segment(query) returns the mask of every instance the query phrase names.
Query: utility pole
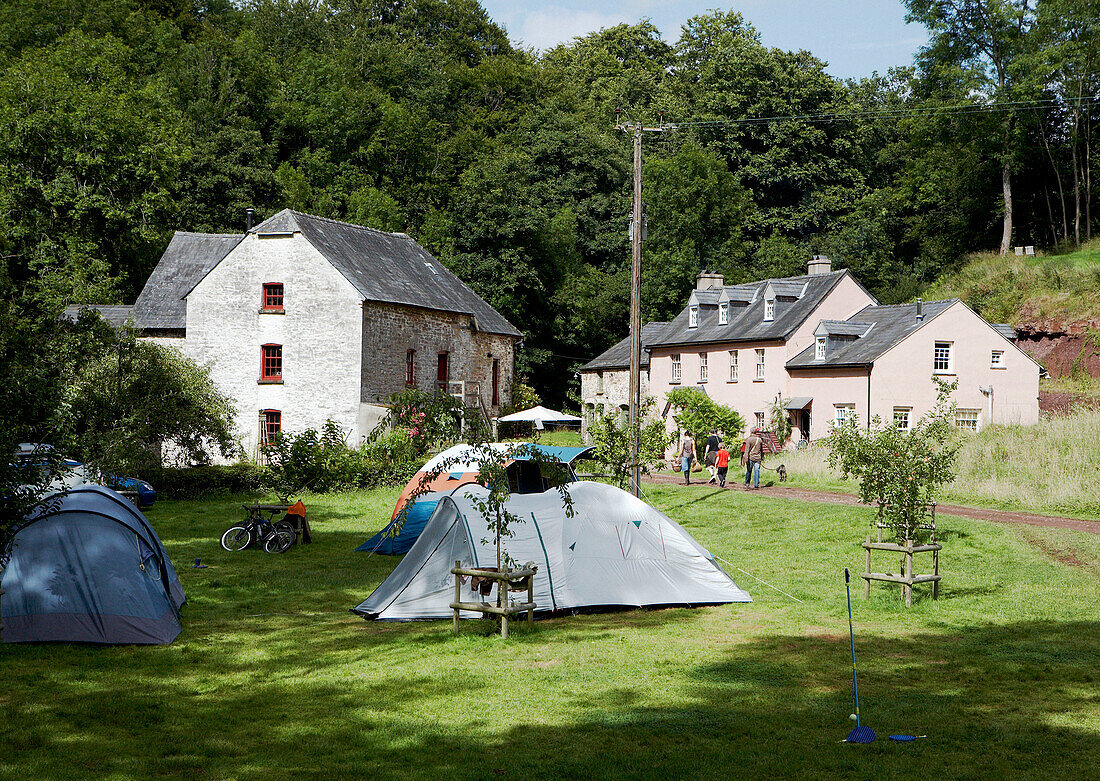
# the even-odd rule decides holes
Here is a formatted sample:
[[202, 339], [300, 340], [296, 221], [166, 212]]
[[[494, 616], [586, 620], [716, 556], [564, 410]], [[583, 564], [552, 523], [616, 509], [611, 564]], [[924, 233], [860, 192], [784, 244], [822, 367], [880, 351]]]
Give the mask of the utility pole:
[[631, 218], [632, 259], [630, 325], [631, 350], [630, 365], [630, 390], [628, 422], [631, 440], [631, 494], [640, 498], [640, 425], [641, 391], [640, 379], [641, 335], [640, 286], [641, 278], [641, 249], [646, 220], [642, 200], [642, 133], [647, 132], [662, 132], [675, 129], [675, 125], [669, 125], [662, 122], [656, 127], [645, 127], [641, 122], [623, 122], [616, 125], [616, 129], [632, 134], [634, 143], [633, 170], [633, 194]]

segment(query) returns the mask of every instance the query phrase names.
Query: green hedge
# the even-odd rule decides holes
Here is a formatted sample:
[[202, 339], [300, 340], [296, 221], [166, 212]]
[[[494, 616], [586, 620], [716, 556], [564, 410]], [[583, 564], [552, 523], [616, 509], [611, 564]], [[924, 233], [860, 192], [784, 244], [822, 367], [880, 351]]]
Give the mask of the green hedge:
[[265, 468], [249, 463], [240, 463], [226, 466], [199, 466], [184, 468], [163, 468], [148, 472], [145, 476], [157, 492], [158, 498], [169, 499], [205, 499], [240, 494], [256, 494], [264, 492], [269, 481]]

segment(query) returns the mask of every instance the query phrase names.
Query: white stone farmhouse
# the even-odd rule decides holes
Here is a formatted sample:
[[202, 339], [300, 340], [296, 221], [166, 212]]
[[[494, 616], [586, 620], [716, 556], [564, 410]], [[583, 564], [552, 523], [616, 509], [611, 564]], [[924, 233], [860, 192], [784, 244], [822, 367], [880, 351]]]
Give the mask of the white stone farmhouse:
[[[958, 299], [897, 305], [880, 305], [847, 270], [833, 271], [829, 259], [819, 256], [811, 260], [807, 275], [726, 286], [721, 275], [701, 273], [685, 307], [670, 323], [644, 337], [649, 363], [644, 376], [658, 414], [666, 413], [665, 395], [673, 388], [691, 386], [738, 412], [749, 427], [766, 424], [773, 406], [781, 402], [794, 426], [793, 440], [826, 436], [832, 423], [854, 414], [863, 423], [877, 416], [906, 430], [935, 405], [937, 377], [958, 383], [951, 400], [957, 405], [956, 426], [974, 431], [991, 423], [1032, 424], [1038, 421], [1038, 382], [1042, 367], [1016, 346], [1011, 327], [988, 323]], [[607, 373], [626, 374], [629, 349], [626, 341], [582, 368], [582, 389], [620, 384]]]
[[412, 238], [285, 209], [240, 236], [176, 232], [129, 313], [103, 307], [103, 314], [116, 322], [129, 317], [143, 338], [176, 347], [200, 364], [210, 366], [214, 383], [236, 401], [237, 432], [247, 453], [256, 455], [259, 443], [279, 430], [299, 431], [335, 420], [348, 435], [348, 443], [357, 444], [373, 430], [384, 410], [379, 404], [404, 387], [446, 391], [491, 418], [509, 401], [519, 331]]

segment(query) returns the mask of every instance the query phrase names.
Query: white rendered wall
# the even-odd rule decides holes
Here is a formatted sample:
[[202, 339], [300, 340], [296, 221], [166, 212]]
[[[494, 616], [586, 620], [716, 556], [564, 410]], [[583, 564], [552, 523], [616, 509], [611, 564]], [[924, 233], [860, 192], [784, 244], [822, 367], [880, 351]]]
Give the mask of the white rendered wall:
[[[360, 385], [362, 309], [360, 296], [350, 283], [299, 234], [288, 237], [261, 237], [251, 233], [187, 296], [187, 334], [184, 351], [200, 364], [209, 365], [215, 385], [232, 397], [237, 407], [236, 428], [247, 455], [255, 455], [258, 436], [258, 412], [263, 409], [281, 410], [283, 431], [318, 429], [331, 417], [346, 431], [350, 443], [359, 441]], [[270, 343], [283, 345], [283, 380], [281, 384], [260, 384], [261, 345]], [[284, 314], [260, 313], [263, 283], [280, 282], [284, 285]]]

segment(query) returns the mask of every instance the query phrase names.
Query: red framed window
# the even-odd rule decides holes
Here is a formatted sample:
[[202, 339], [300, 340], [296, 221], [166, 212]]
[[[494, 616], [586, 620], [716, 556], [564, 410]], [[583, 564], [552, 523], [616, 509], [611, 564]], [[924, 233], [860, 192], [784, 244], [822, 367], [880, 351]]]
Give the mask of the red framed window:
[[415, 357], [416, 351], [412, 349], [408, 349], [406, 355], [406, 377], [405, 379], [406, 387], [415, 387]]
[[273, 442], [275, 437], [281, 430], [281, 411], [269, 409], [263, 411], [261, 422], [261, 429], [262, 443], [265, 444]]
[[261, 380], [282, 380], [282, 345], [272, 344], [264, 344], [261, 349]]
[[272, 282], [263, 284], [262, 309], [265, 311], [283, 311], [284, 307], [284, 287], [283, 283]]

